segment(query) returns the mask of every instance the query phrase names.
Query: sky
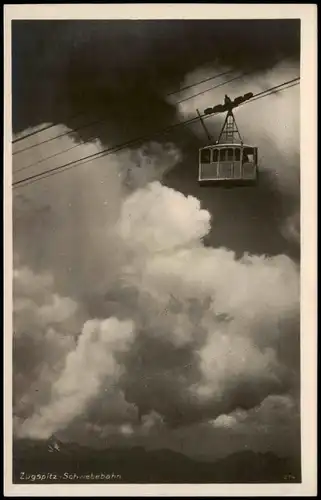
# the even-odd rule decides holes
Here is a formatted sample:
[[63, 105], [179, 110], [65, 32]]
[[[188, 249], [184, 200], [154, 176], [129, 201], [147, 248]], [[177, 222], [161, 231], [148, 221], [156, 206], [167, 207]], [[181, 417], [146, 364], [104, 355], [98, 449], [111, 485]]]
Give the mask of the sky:
[[[91, 446], [129, 446], [139, 444], [149, 448], [172, 448], [194, 457], [211, 460], [244, 449], [299, 456], [299, 329], [300, 195], [299, 86], [239, 107], [234, 114], [244, 139], [259, 148], [260, 178], [259, 187], [228, 190], [203, 189], [197, 185], [198, 148], [206, 142], [199, 123], [158, 137], [151, 132], [195, 116], [195, 110], [221, 103], [226, 92], [233, 98], [248, 91], [255, 93], [300, 76], [300, 26], [298, 21], [212, 21], [30, 22], [14, 21], [12, 30], [13, 132], [15, 139], [52, 123], [54, 127], [13, 144], [13, 180], [19, 180], [137, 137], [149, 135], [143, 143], [13, 190], [14, 256], [14, 431], [16, 438], [48, 439], [53, 434], [66, 441], [74, 441]], [[172, 94], [198, 81], [230, 70], [243, 78], [184, 101], [193, 94], [230, 79], [230, 75]], [[206, 120], [213, 137], [219, 132], [223, 117]], [[99, 118], [104, 123], [74, 130]], [[67, 135], [52, 141], [46, 140], [69, 131]]]

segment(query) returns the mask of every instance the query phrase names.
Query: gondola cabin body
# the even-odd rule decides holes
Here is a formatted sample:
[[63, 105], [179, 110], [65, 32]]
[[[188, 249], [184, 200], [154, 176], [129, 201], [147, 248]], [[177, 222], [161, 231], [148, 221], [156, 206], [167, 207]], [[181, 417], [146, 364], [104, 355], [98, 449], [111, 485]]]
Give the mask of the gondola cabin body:
[[243, 144], [230, 143], [232, 144], [217, 144], [204, 147], [199, 150], [199, 183], [204, 186], [209, 185], [213, 185], [229, 187], [236, 186], [255, 185], [258, 179], [257, 162], [258, 148]]
[[[203, 186], [221, 186], [225, 187], [244, 186], [255, 186], [258, 180], [258, 148], [250, 145], [244, 144], [237, 126], [232, 109], [253, 96], [253, 94], [249, 93], [232, 101], [225, 95], [225, 105], [219, 105], [213, 108], [207, 108], [204, 113], [207, 114], [228, 111], [217, 142], [213, 144], [209, 144], [199, 150], [199, 183]], [[203, 128], [206, 129], [204, 125], [202, 121]]]

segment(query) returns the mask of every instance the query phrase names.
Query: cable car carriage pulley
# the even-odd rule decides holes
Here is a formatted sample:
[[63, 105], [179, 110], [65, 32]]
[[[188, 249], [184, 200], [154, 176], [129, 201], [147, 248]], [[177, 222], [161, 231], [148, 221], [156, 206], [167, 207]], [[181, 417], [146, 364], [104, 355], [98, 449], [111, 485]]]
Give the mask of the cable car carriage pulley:
[[199, 183], [203, 186], [217, 186], [230, 187], [256, 185], [258, 178], [258, 148], [250, 145], [244, 144], [235, 120], [233, 109], [245, 101], [253, 97], [253, 93], [248, 93], [243, 96], [238, 97], [233, 101], [226, 95], [224, 105], [217, 105], [212, 108], [208, 108], [204, 111], [205, 115], [223, 112], [227, 112], [225, 120], [217, 141], [214, 144], [198, 111], [197, 111], [203, 127], [211, 144], [199, 149]]

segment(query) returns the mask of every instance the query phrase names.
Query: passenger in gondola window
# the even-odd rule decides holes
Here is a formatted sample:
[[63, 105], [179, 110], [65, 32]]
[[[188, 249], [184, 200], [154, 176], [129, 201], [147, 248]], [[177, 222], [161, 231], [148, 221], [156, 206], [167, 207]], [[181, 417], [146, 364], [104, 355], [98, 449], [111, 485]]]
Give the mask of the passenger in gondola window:
[[245, 148], [243, 151], [243, 162], [254, 162], [254, 152], [252, 148]]

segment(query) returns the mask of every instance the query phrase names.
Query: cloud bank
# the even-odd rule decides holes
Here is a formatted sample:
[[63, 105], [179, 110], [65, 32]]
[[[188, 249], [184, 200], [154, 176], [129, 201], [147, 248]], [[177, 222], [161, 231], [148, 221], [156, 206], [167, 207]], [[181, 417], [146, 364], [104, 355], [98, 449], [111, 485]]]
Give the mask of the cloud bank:
[[[205, 247], [202, 241], [210, 229], [211, 216], [194, 197], [183, 195], [154, 181], [126, 196], [121, 204], [119, 216], [113, 229], [114, 241], [123, 259], [118, 267], [119, 287], [114, 299], [116, 311], [122, 309], [122, 318], [115, 316], [85, 320], [82, 327], [77, 320], [77, 304], [54, 293], [51, 280], [24, 268], [18, 269], [15, 275], [15, 348], [21, 351], [27, 335], [29, 348], [35, 357], [34, 345], [41, 346], [41, 357], [26, 377], [34, 381], [24, 385], [23, 398], [29, 400], [29, 406], [22, 413], [20, 397], [15, 409], [17, 435], [45, 438], [60, 430], [65, 431], [80, 424], [79, 419], [88, 427], [100, 434], [108, 429], [112, 435], [116, 430], [123, 436], [139, 436], [151, 415], [158, 415], [163, 427], [169, 429], [210, 421], [223, 423], [226, 413], [231, 421], [240, 412], [259, 406], [266, 398], [289, 393], [295, 388], [295, 363], [285, 346], [298, 343], [296, 328], [299, 304], [299, 272], [295, 263], [285, 255], [273, 257], [245, 255], [238, 260], [232, 251]], [[115, 409], [118, 405], [130, 411], [119, 410], [122, 422], [115, 427]], [[34, 396], [34, 383], [40, 384], [40, 395]], [[74, 334], [68, 336], [68, 320]]]

